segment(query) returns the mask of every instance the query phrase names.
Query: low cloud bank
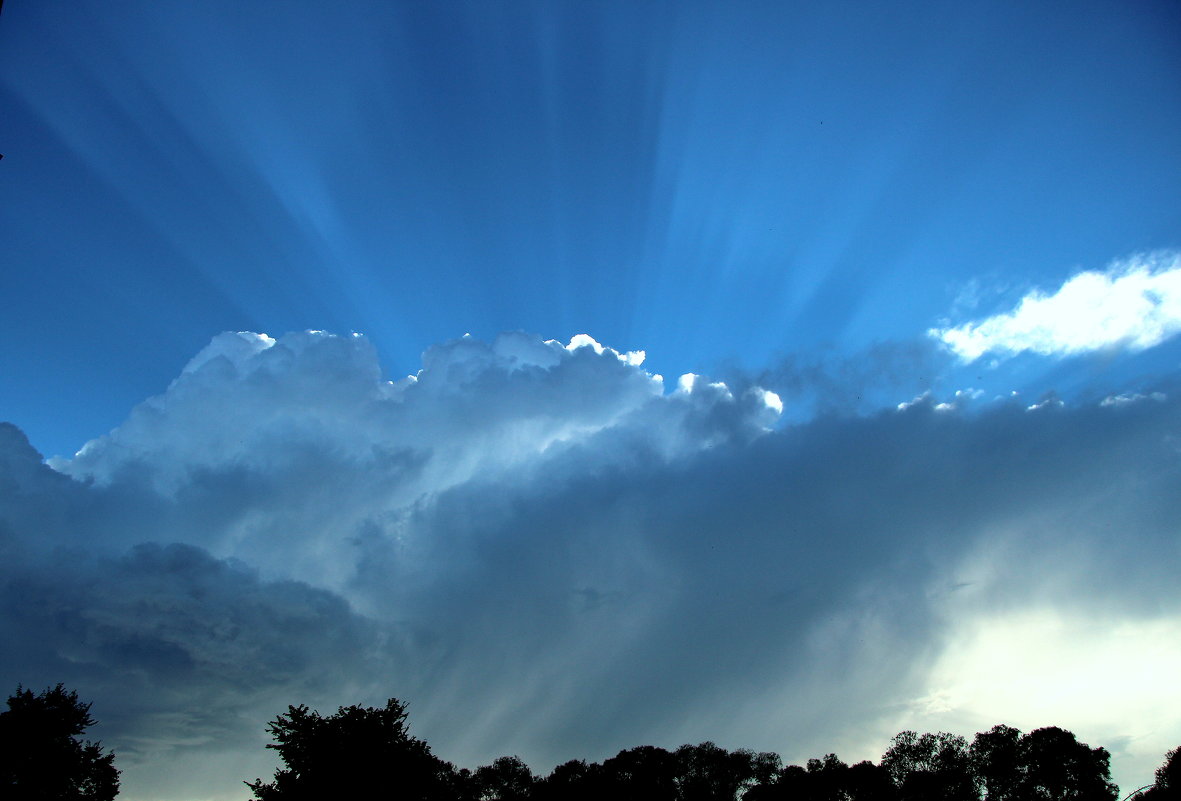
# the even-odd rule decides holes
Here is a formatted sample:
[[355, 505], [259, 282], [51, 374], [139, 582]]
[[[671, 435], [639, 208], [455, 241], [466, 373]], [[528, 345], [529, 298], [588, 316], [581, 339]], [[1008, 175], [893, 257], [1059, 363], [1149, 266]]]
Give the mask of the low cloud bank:
[[[513, 333], [486, 344], [467, 337], [428, 350], [417, 376], [388, 382], [366, 338], [309, 332], [277, 338], [224, 333], [192, 361], [166, 392], [137, 406], [124, 425], [49, 468], [14, 426], [0, 427], [0, 617], [9, 647], [0, 661], [0, 680], [34, 686], [66, 681], [91, 700], [124, 769], [126, 797], [240, 797], [238, 780], [269, 774], [263, 723], [288, 704], [379, 703], [391, 695], [409, 701], [414, 728], [444, 757], [471, 766], [517, 752], [540, 770], [574, 757], [600, 759], [623, 747], [714, 739], [803, 759], [832, 749], [849, 758], [877, 758], [889, 735], [904, 727], [974, 730], [1004, 721], [1026, 729], [1057, 723], [1113, 750], [1118, 780], [1138, 781], [1181, 736], [1177, 722], [1145, 720], [1105, 699], [1128, 698], [1127, 682], [1097, 661], [1081, 665], [1088, 715], [1070, 717], [1082, 699], [1064, 691], [1059, 707], [956, 680], [967, 657], [980, 671], [999, 621], [1018, 620], [1031, 632], [1055, 620], [1099, 644], [1126, 632], [1171, 631], [1181, 617], [1181, 537], [1181, 407], [1173, 390], [1087, 407], [990, 404], [971, 412], [924, 400], [863, 417], [832, 416], [776, 428], [779, 399], [756, 387], [737, 389], [699, 377], [667, 383], [643, 369], [643, 358], [578, 338], [567, 345]], [[1003, 656], [1045, 674], [1047, 638], [1029, 636]], [[1172, 699], [1165, 681], [1135, 697]]]

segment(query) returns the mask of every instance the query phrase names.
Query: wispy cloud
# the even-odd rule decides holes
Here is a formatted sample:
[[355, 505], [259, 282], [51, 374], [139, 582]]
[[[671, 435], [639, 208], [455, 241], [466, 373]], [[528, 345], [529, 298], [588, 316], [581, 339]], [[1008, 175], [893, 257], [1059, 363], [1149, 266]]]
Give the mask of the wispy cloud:
[[1003, 359], [1027, 351], [1048, 356], [1066, 356], [1110, 348], [1147, 349], [1181, 332], [1181, 253], [1171, 252], [1137, 256], [1113, 264], [1105, 271], [1085, 271], [1073, 276], [1051, 295], [1036, 289], [1025, 296], [1014, 310], [956, 326], [929, 329], [929, 335], [939, 340], [964, 361], [970, 362], [990, 353]]

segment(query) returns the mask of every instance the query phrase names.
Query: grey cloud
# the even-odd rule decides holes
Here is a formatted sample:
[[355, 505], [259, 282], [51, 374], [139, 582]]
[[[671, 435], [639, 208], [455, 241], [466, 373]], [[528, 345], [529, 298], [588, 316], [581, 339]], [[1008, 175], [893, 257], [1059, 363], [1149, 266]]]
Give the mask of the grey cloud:
[[[540, 753], [596, 738], [601, 753], [643, 736], [669, 738], [697, 714], [717, 722], [733, 736], [762, 737], [781, 722], [743, 719], [740, 727], [725, 723], [727, 703], [738, 697], [774, 697], [783, 685], [800, 684], [795, 702], [802, 708], [823, 698], [825, 721], [800, 721], [792, 736], [817, 739], [816, 726], [831, 736], [876, 708], [904, 702], [923, 677], [912, 673], [942, 643], [938, 609], [956, 584], [970, 582], [981, 609], [1033, 602], [1132, 614], [1176, 613], [1179, 600], [1169, 577], [1176, 564], [1178, 453], [1161, 434], [1178, 422], [1178, 410], [1118, 418], [1082, 409], [1040, 419], [1017, 407], [1001, 407], [979, 417], [954, 416], [928, 406], [859, 420], [833, 419], [769, 435], [752, 444], [708, 451], [673, 467], [653, 463], [587, 476], [585, 462], [549, 468], [547, 481], [455, 489], [414, 522], [420, 537], [437, 549], [420, 556], [436, 584], [416, 597], [424, 622], [450, 643], [449, 665], [516, 697], [531, 666], [551, 662], [554, 646], [580, 655], [574, 668], [589, 683], [578, 714], [554, 715], [550, 728], [523, 725], [560, 681], [525, 697], [488, 724], [488, 743], [505, 730], [522, 733]], [[976, 548], [1003, 541], [1008, 571], [986, 579], [961, 573]], [[574, 598], [588, 586], [612, 599], [589, 612]], [[879, 684], [863, 687], [856, 663], [874, 656]], [[443, 567], [451, 553], [480, 553], [456, 575]], [[888, 654], [862, 650], [866, 637], [885, 638]], [[488, 687], [480, 687], [465, 703], [477, 706]]]
[[460, 339], [429, 352], [417, 381], [388, 385], [361, 339], [295, 334], [262, 351], [224, 343], [119, 429], [58, 473], [47, 468], [14, 428], [0, 429], [0, 499], [7, 636], [30, 647], [0, 660], [0, 679], [34, 685], [64, 680], [95, 691], [116, 711], [111, 736], [144, 756], [139, 787], [154, 787], [150, 741], [201, 754], [215, 741], [258, 744], [262, 722], [289, 703], [377, 702], [390, 694], [411, 702], [413, 723], [442, 756], [470, 766], [512, 751], [544, 769], [572, 757], [601, 758], [625, 746], [707, 739], [802, 757], [887, 736], [901, 710], [926, 691], [927, 670], [951, 637], [948, 606], [974, 614], [1046, 605], [1128, 619], [1179, 614], [1177, 524], [1181, 517], [1181, 406], [1168, 386], [1151, 402], [1028, 410], [1017, 402], [940, 410], [930, 401], [862, 417], [830, 415], [768, 432], [768, 409], [759, 394], [700, 383], [692, 392], [666, 392], [636, 365], [587, 347], [569, 350], [515, 333], [490, 344]]
[[[179, 543], [165, 546], [150, 543], [138, 546], [119, 558], [98, 557], [76, 548], [58, 548], [38, 557], [6, 558], [0, 574], [0, 629], [7, 647], [2, 672], [9, 684], [66, 681], [94, 702], [104, 740], [119, 753], [120, 765], [134, 777], [236, 749], [257, 750], [255, 762], [267, 764], [260, 742], [262, 722], [297, 699], [335, 700], [346, 687], [356, 693], [368, 693], [374, 675], [390, 671], [390, 644], [398, 632], [357, 615], [341, 597], [296, 581], [262, 581], [253, 569], [214, 558], [201, 549]], [[242, 777], [216, 777], [213, 786], [231, 789]]]
[[726, 373], [727, 382], [737, 385], [751, 383], [766, 387], [778, 393], [789, 408], [789, 418], [800, 422], [817, 415], [833, 414], [868, 413], [887, 405], [901, 396], [910, 397], [931, 389], [950, 363], [950, 358], [928, 339], [877, 341], [852, 354], [841, 353], [831, 346], [814, 352], [785, 354], [766, 367], [752, 372], [734, 370]]

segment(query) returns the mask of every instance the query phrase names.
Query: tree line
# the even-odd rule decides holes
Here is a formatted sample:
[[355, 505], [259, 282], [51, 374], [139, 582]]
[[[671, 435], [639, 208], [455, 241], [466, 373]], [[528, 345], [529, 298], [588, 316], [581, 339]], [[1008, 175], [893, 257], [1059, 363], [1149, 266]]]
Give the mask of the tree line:
[[[267, 724], [282, 765], [270, 781], [244, 782], [258, 801], [320, 801], [333, 798], [402, 801], [777, 801], [1119, 801], [1118, 787], [1110, 781], [1109, 754], [1103, 747], [1091, 747], [1064, 729], [1049, 726], [1026, 733], [1002, 724], [967, 739], [953, 734], [904, 731], [895, 736], [879, 762], [864, 761], [849, 765], [831, 753], [802, 765], [783, 765], [778, 753], [728, 750], [708, 741], [671, 750], [647, 745], [623, 750], [602, 762], [570, 760], [539, 776], [517, 756], [505, 756], [472, 771], [436, 757], [427, 743], [409, 733], [406, 704], [391, 698], [384, 707], [347, 706], [328, 716], [296, 705]], [[87, 705], [60, 684], [39, 694], [19, 687], [0, 716], [0, 797], [17, 801], [111, 801], [118, 793], [119, 781], [113, 753], [104, 753], [101, 744], [79, 739], [94, 722]], [[1135, 801], [1181, 801], [1181, 747], [1167, 753], [1153, 783], [1128, 795]]]

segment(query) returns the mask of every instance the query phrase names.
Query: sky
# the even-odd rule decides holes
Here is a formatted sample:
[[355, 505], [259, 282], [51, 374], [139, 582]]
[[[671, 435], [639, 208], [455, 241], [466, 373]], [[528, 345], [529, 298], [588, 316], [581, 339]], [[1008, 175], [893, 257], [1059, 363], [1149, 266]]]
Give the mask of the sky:
[[711, 741], [804, 759], [835, 750], [844, 760], [878, 759], [895, 732], [1059, 725], [1112, 752], [1115, 781], [1132, 790], [1181, 742], [1181, 588], [1181, 48], [1181, 10], [1174, 3], [1003, 3], [439, 2], [7, 2], [0, 22], [0, 592], [0, 686], [66, 684], [94, 703], [97, 736], [116, 752], [128, 801], [222, 801], [275, 768], [264, 724], [291, 704], [409, 703], [411, 728], [445, 758], [469, 768], [515, 752], [541, 773], [570, 758], [602, 759], [625, 747]]

